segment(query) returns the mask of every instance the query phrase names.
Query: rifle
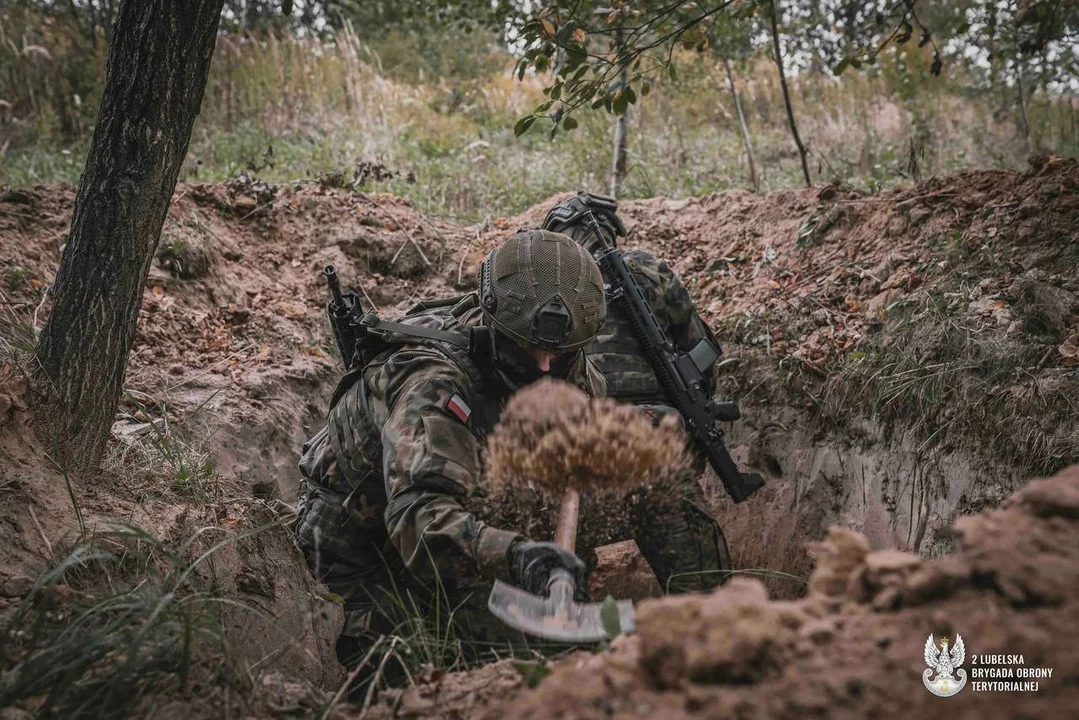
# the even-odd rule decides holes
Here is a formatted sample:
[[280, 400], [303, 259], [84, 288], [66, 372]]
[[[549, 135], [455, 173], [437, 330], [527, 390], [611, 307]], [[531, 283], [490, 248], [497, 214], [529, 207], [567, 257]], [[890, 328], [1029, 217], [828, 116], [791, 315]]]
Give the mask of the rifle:
[[[450, 344], [471, 353], [480, 345], [473, 337], [475, 329], [466, 334], [384, 320], [379, 317], [375, 307], [366, 312], [362, 309], [359, 294], [354, 291], [342, 292], [335, 265], [326, 265], [323, 270], [330, 294], [330, 298], [327, 304], [327, 313], [333, 334], [346, 371], [361, 370], [364, 364], [387, 347], [392, 338], [409, 338], [415, 341], [432, 340]], [[461, 296], [439, 300], [419, 302], [406, 316], [415, 314], [420, 311], [452, 305], [461, 300]]]
[[359, 296], [354, 290], [342, 293], [335, 265], [328, 265], [322, 270], [331, 295], [327, 305], [327, 311], [333, 335], [346, 370], [350, 370], [356, 361], [356, 351], [362, 330], [360, 326], [363, 314]]
[[586, 214], [591, 231], [604, 246], [596, 259], [610, 285], [608, 300], [622, 303], [627, 312], [630, 323], [661, 386], [685, 421], [688, 432], [695, 445], [704, 453], [732, 499], [737, 503], [744, 501], [765, 483], [758, 473], [743, 473], [738, 470], [725, 445], [723, 432], [716, 423], [738, 419], [740, 413], [735, 402], [717, 403], [706, 389], [704, 372], [709, 371], [721, 354], [721, 349], [704, 338], [688, 352], [682, 352], [670, 341], [625, 262], [622, 253], [602, 232], [594, 214], [589, 210]]

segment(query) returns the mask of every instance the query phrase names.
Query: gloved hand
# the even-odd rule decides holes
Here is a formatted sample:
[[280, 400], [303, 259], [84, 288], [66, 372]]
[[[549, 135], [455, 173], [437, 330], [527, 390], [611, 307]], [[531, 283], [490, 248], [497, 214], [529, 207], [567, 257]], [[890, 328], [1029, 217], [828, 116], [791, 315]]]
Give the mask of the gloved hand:
[[509, 562], [512, 575], [517, 585], [529, 593], [540, 596], [545, 596], [552, 571], [558, 568], [566, 569], [573, 578], [576, 586], [574, 596], [577, 601], [587, 601], [587, 569], [583, 561], [576, 555], [551, 542], [537, 542], [522, 540], [512, 545], [509, 551]]

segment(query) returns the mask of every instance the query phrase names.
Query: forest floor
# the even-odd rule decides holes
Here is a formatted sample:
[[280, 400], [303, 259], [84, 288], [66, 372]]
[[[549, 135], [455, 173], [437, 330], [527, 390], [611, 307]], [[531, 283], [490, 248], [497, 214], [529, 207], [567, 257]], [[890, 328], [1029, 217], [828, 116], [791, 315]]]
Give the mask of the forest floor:
[[[1079, 163], [1048, 157], [1024, 172], [974, 172], [868, 196], [839, 185], [765, 195], [734, 191], [676, 202], [660, 198], [622, 203], [628, 247], [648, 249], [672, 264], [725, 345], [720, 391], [739, 400], [744, 416], [727, 431], [735, 458], [767, 476], [767, 487], [743, 506], [728, 503], [714, 477], [703, 478], [742, 575], [712, 597], [651, 599], [640, 606], [640, 631], [597, 654], [580, 653], [556, 662], [546, 680], [508, 661], [463, 674], [431, 670], [406, 691], [384, 691], [368, 710], [370, 716], [674, 717], [907, 716], [912, 708], [924, 714], [1037, 716], [1077, 702], [1079, 679], [1073, 628], [1079, 479], [1074, 471], [1031, 484], [1079, 459]], [[0, 562], [0, 609], [20, 641], [1, 653], [0, 706], [106, 715], [115, 699], [104, 677], [142, 683], [130, 709], [159, 716], [234, 717], [319, 713], [342, 678], [331, 647], [341, 615], [332, 598], [312, 584], [279, 519], [296, 497], [296, 451], [322, 420], [338, 367], [324, 315], [323, 266], [330, 264], [388, 317], [403, 312], [418, 299], [470, 290], [481, 258], [510, 231], [538, 224], [555, 197], [517, 217], [464, 226], [421, 213], [401, 198], [344, 191], [311, 183], [275, 186], [239, 181], [178, 187], [149, 280], [105, 472], [95, 483], [70, 482], [32, 441], [24, 373], [70, 221], [75, 188], [51, 186], [0, 193], [0, 326], [4, 355], [0, 360], [0, 540], [9, 550]], [[1055, 668], [1036, 693], [969, 693], [961, 706], [917, 688], [926, 634], [964, 634], [968, 653], [1023, 653], [1026, 666]], [[62, 667], [78, 681], [33, 680], [73, 617], [97, 631], [116, 619], [113, 598], [147, 597], [150, 610], [132, 625], [149, 629], [117, 646], [99, 631], [85, 666]], [[659, 591], [631, 542], [600, 548], [594, 590], [640, 599]], [[192, 653], [170, 641], [212, 626], [216, 652]], [[143, 674], [123, 658], [154, 659], [165, 650], [181, 654]], [[215, 612], [194, 613], [211, 591]], [[334, 715], [358, 714], [360, 708], [339, 705]]]

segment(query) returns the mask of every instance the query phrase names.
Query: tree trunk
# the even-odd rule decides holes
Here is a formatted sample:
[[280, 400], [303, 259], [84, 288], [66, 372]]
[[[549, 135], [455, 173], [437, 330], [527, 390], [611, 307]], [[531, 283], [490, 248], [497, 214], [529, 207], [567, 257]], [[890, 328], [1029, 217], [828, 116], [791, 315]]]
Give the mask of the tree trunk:
[[778, 29], [778, 9], [776, 0], [770, 0], [771, 10], [771, 29], [775, 59], [778, 70], [787, 116], [791, 132], [799, 153], [806, 186], [812, 186], [807, 160], [807, 152], [799, 134], [794, 115], [789, 91], [784, 69]]
[[[610, 194], [614, 199], [619, 196], [626, 173], [628, 142], [628, 125], [630, 110], [630, 106], [627, 106], [624, 112], [616, 118], [615, 127]], [[624, 88], [628, 83], [628, 66], [623, 65], [619, 74]], [[621, 31], [619, 31], [618, 41], [620, 45], [622, 38]]]
[[201, 103], [215, 42], [223, 0], [120, 0], [108, 58], [106, 82], [96, 126], [74, 208], [72, 224], [53, 287], [53, 308], [36, 348], [36, 378], [38, 433], [58, 464], [78, 475], [98, 468], [116, 411], [141, 303], [142, 292]]
[[737, 114], [742, 138], [747, 155], [751, 182], [754, 192], [759, 192], [760, 186], [756, 171], [755, 156], [741, 101], [730, 64], [726, 57], [721, 57]]
[[1025, 91], [1024, 78], [1024, 72], [1025, 68], [1022, 58], [1016, 59], [1016, 87], [1018, 94], [1018, 101], [1021, 117], [1021, 130], [1027, 145], [1028, 154], [1033, 155], [1037, 152], [1031, 133], [1028, 111], [1027, 95]]
[[613, 198], [618, 198], [626, 175], [628, 144], [628, 116], [631, 110], [627, 107], [624, 113], [616, 118], [610, 194]]

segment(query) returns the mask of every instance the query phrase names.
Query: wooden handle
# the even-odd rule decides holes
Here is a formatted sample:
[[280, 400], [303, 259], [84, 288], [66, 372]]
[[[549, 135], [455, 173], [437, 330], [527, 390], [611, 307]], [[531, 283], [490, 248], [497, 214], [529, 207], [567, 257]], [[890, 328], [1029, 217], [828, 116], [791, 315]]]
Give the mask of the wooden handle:
[[555, 543], [564, 549], [575, 553], [580, 497], [579, 492], [575, 489], [570, 488], [565, 491], [562, 498], [560, 512], [555, 534]]

